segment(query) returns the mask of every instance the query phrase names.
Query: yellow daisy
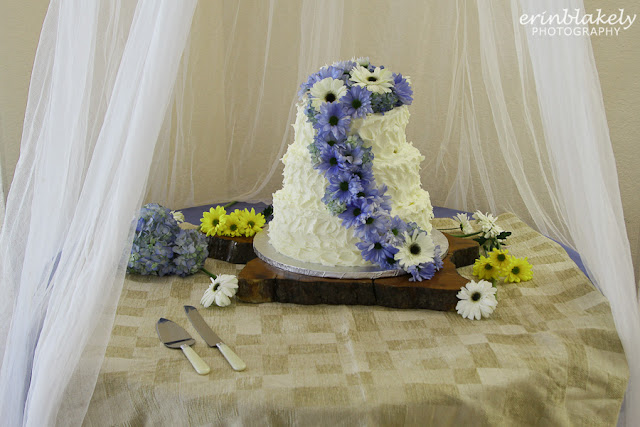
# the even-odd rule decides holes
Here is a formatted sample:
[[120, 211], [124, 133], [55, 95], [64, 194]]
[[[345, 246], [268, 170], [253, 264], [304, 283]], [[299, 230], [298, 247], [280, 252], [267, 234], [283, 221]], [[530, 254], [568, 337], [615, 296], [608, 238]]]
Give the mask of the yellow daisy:
[[526, 281], [531, 280], [533, 276], [532, 269], [532, 265], [528, 263], [527, 258], [516, 258], [510, 255], [511, 261], [505, 272], [505, 282], [514, 282], [518, 283], [522, 281]]
[[487, 280], [491, 280], [495, 279], [499, 277], [500, 270], [493, 265], [488, 257], [481, 256], [476, 261], [473, 267], [473, 274], [477, 276], [481, 279]]
[[510, 257], [508, 254], [508, 250], [504, 249], [504, 250], [495, 249], [490, 252], [489, 256], [492, 265], [502, 271], [505, 271], [511, 262]]
[[226, 211], [223, 206], [218, 206], [215, 208], [210, 208], [209, 212], [203, 212], [203, 218], [201, 218], [201, 226], [200, 228], [202, 232], [206, 233], [207, 236], [210, 236], [218, 234], [219, 229], [223, 226], [226, 220]]
[[236, 209], [236, 210], [227, 216], [223, 229], [221, 230], [221, 234], [225, 236], [233, 237], [237, 237], [243, 235], [243, 228], [241, 224], [241, 217], [242, 215], [240, 211]]
[[257, 232], [261, 231], [266, 221], [262, 214], [256, 214], [254, 208], [249, 211], [245, 209], [241, 219], [242, 224], [245, 230], [245, 235], [248, 237], [254, 236]]

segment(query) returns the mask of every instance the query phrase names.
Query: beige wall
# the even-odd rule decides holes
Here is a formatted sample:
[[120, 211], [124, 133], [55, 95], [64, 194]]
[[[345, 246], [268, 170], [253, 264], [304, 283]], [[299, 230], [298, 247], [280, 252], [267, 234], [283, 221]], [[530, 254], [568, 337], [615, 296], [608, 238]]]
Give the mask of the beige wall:
[[[640, 172], [637, 142], [640, 134], [640, 84], [637, 77], [640, 67], [640, 22], [636, 22], [630, 29], [616, 37], [592, 37], [592, 44], [600, 78], [611, 138], [616, 159], [626, 224], [633, 255], [637, 278], [640, 267], [640, 199], [637, 194], [640, 181]], [[17, 160], [30, 74], [37, 45], [39, 33], [48, 4], [48, 0], [4, 0], [0, 8], [0, 103], [0, 156], [5, 194], [9, 186]], [[640, 13], [640, 7], [632, 0], [612, 0], [605, 3], [594, 0], [585, 0], [586, 12], [591, 12], [600, 7], [606, 10], [624, 8], [627, 13]]]
[[592, 44], [601, 84], [611, 139], [617, 166], [626, 225], [634, 261], [636, 279], [640, 280], [640, 155], [639, 147], [640, 137], [640, 53], [640, 6], [634, 0], [610, 0], [606, 2], [594, 0], [585, 0], [586, 12], [594, 12], [599, 8], [615, 11], [619, 8], [624, 8], [626, 13], [639, 15], [635, 23], [624, 33], [617, 37], [592, 37]]

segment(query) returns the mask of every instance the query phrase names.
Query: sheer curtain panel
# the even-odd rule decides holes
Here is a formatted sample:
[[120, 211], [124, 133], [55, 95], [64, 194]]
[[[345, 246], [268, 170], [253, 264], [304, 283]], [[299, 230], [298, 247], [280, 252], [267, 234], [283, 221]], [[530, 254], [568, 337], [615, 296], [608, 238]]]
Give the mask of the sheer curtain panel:
[[20, 158], [8, 197], [5, 220], [0, 237], [0, 263], [2, 300], [0, 330], [2, 361], [0, 376], [0, 412], [6, 425], [78, 425], [82, 422], [100, 367], [121, 288], [132, 237], [132, 225], [144, 194], [153, 152], [166, 111], [193, 16], [195, 1], [167, 1], [143, 0], [138, 2], [53, 0], [49, 6], [35, 60], [23, 132]]

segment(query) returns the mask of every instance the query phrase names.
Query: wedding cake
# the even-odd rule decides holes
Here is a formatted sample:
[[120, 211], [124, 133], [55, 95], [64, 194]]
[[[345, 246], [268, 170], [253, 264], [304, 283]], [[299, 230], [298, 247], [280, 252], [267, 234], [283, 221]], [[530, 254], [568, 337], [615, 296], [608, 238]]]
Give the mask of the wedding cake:
[[337, 62], [311, 75], [301, 88], [296, 120], [294, 125], [295, 137], [284, 156], [283, 188], [273, 194], [273, 219], [269, 225], [269, 241], [278, 252], [300, 261], [335, 266], [359, 266], [376, 265], [383, 269], [402, 268], [412, 275], [412, 280], [429, 279], [442, 266], [438, 250], [430, 237], [433, 212], [428, 193], [421, 186], [419, 171], [424, 158], [406, 137], [405, 131], [410, 115], [407, 105], [411, 105], [413, 92], [408, 79], [385, 68], [371, 65], [366, 57], [356, 60]]

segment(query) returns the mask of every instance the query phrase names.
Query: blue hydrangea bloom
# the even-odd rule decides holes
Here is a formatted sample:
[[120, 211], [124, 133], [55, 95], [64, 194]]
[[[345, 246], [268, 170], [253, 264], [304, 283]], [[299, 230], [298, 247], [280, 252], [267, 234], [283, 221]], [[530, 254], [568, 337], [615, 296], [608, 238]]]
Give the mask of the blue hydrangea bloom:
[[187, 232], [179, 227], [170, 210], [154, 203], [150, 203], [141, 208], [140, 217], [136, 224], [136, 231], [127, 268], [127, 273], [162, 276], [172, 274], [186, 275], [195, 273], [203, 264], [208, 255], [207, 241], [205, 237], [194, 230]]
[[393, 91], [399, 100], [401, 104], [411, 105], [413, 98], [412, 99], [413, 91], [410, 85], [404, 77], [400, 74], [393, 73], [394, 81]]
[[208, 243], [205, 235], [194, 230], [181, 230], [176, 238], [174, 250], [175, 255], [173, 259], [174, 269], [174, 273], [182, 277], [198, 272], [203, 267], [208, 255]]
[[330, 198], [336, 199], [340, 202], [347, 204], [360, 192], [362, 191], [362, 185], [358, 177], [347, 172], [343, 172], [331, 176], [326, 191]]
[[343, 220], [342, 225], [347, 228], [353, 227], [363, 223], [372, 215], [374, 206], [365, 199], [361, 198], [357, 198], [346, 205], [346, 210], [337, 216]]
[[329, 133], [338, 140], [344, 140], [346, 137], [350, 127], [350, 116], [346, 115], [339, 103], [324, 103], [321, 107], [320, 112], [317, 116], [317, 123], [314, 124], [314, 127], [323, 138], [326, 138]]
[[371, 103], [372, 109], [374, 113], [384, 113], [391, 110], [398, 105], [399, 99], [393, 91], [388, 93], [379, 94], [377, 93], [372, 93], [371, 98]]
[[356, 243], [356, 245], [361, 252], [365, 260], [384, 267], [389, 267], [388, 259], [393, 257], [399, 250], [385, 242], [384, 236], [378, 236], [369, 240]]
[[364, 87], [356, 86], [352, 86], [348, 91], [346, 95], [341, 98], [340, 102], [344, 105], [344, 109], [346, 113], [355, 118], [360, 118], [364, 117], [368, 114], [373, 112], [371, 105], [371, 92]]

